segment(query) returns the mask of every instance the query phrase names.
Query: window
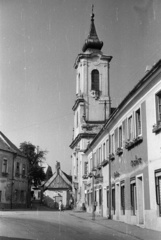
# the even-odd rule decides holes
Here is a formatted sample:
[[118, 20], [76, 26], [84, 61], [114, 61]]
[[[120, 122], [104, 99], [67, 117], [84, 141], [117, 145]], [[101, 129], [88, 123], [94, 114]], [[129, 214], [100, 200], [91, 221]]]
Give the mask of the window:
[[25, 177], [26, 171], [26, 167], [24, 163], [22, 166], [22, 176]]
[[112, 209], [115, 215], [115, 188], [112, 188]]
[[99, 163], [99, 149], [97, 149], [96, 152], [96, 160], [98, 166]]
[[125, 215], [125, 186], [122, 182], [121, 187], [121, 204], [122, 214]]
[[96, 154], [96, 151], [93, 155], [93, 163], [94, 169], [97, 165]]
[[7, 159], [3, 159], [2, 168], [2, 173], [6, 173], [4, 174], [8, 173], [8, 163]]
[[20, 170], [20, 163], [18, 161], [16, 164], [16, 176], [19, 176]]
[[109, 189], [107, 189], [107, 208], [109, 208]]
[[76, 112], [76, 127], [78, 127], [78, 112]]
[[132, 214], [135, 215], [136, 215], [137, 205], [137, 201], [136, 188], [136, 184], [135, 180], [132, 180], [130, 184], [130, 188], [131, 198], [131, 206]]
[[160, 92], [156, 94], [156, 119], [157, 117], [156, 121], [157, 119], [157, 124], [161, 123], [161, 90]]
[[102, 189], [99, 189], [99, 204], [101, 207], [102, 201]]
[[85, 162], [84, 165], [84, 174], [87, 175], [88, 173], [88, 162]]
[[92, 80], [91, 78], [91, 90], [99, 91], [99, 71], [95, 69], [95, 70], [92, 71], [91, 76]]
[[2, 191], [0, 191], [0, 203], [2, 200]]
[[109, 156], [109, 140], [106, 140], [106, 161]]
[[131, 115], [128, 119], [128, 139], [131, 140], [132, 140], [132, 117]]
[[111, 139], [111, 153], [114, 153], [114, 134], [112, 134]]
[[91, 157], [90, 162], [90, 170], [91, 172], [94, 166], [93, 165], [93, 159]]
[[159, 216], [161, 216], [161, 169], [157, 171], [155, 171], [155, 177], [156, 191], [156, 200], [159, 210]]
[[80, 74], [79, 72], [77, 79], [77, 93], [79, 96], [80, 92]]
[[105, 143], [103, 143], [103, 149], [102, 156], [102, 160], [105, 160]]
[[102, 147], [100, 147], [99, 150], [99, 165], [102, 161]]
[[122, 126], [120, 126], [119, 129], [119, 147], [122, 148]]
[[138, 109], [135, 114], [136, 122], [136, 136], [137, 138], [140, 134], [141, 136], [141, 116], [140, 109]]

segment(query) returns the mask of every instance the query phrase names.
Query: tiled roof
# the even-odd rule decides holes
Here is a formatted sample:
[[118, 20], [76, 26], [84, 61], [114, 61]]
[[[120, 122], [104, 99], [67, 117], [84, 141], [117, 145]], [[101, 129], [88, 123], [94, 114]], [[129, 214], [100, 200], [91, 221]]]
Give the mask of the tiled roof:
[[0, 150], [2, 150], [10, 152], [15, 153], [20, 156], [25, 157], [27, 157], [11, 142], [0, 130]]

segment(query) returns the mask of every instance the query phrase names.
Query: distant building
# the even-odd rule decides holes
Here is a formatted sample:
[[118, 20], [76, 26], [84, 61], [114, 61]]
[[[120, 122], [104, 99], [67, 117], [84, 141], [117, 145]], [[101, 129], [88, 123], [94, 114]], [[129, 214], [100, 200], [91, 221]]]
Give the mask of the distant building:
[[29, 165], [28, 160], [24, 154], [1, 132], [0, 133], [0, 208], [15, 208], [26, 207], [27, 203], [28, 191], [28, 169]]
[[75, 207], [80, 208], [84, 202], [88, 212], [93, 213], [94, 203], [96, 203], [96, 209], [95, 214], [103, 216], [115, 220], [137, 225], [143, 227], [160, 231], [161, 221], [161, 60], [157, 62], [154, 66], [146, 71], [145, 75], [122, 101], [116, 109], [111, 108], [110, 100], [109, 77], [109, 63], [112, 57], [104, 56], [100, 50], [102, 45], [97, 36], [94, 25], [94, 17], [92, 13], [90, 33], [83, 47], [83, 53], [78, 55], [75, 65], [77, 77], [76, 80], [76, 100], [73, 107], [74, 115], [74, 137], [70, 146], [73, 150], [72, 159], [73, 192], [75, 200]]
[[68, 207], [70, 204], [70, 200], [72, 196], [71, 191], [72, 193], [72, 176], [69, 175], [62, 171], [60, 167], [60, 162], [57, 162], [56, 165], [56, 170], [53, 175], [48, 181], [44, 183], [43, 188], [44, 195], [49, 197], [49, 198], [53, 199], [54, 203], [58, 203], [61, 199], [64, 207]]

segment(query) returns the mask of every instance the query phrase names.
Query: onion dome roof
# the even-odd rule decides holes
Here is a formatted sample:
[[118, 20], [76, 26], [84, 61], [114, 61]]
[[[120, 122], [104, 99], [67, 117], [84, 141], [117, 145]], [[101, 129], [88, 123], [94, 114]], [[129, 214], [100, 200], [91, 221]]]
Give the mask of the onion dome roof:
[[91, 22], [89, 34], [83, 46], [82, 51], [84, 52], [88, 49], [94, 49], [101, 50], [102, 46], [103, 46], [103, 42], [98, 39], [100, 38], [98, 38], [94, 22], [94, 15], [93, 10], [92, 8]]

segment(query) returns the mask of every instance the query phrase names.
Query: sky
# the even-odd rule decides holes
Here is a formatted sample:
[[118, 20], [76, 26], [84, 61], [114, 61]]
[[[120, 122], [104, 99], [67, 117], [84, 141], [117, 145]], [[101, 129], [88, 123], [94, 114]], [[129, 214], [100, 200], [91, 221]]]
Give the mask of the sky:
[[117, 107], [120, 102], [145, 74], [145, 70], [147, 66], [153, 66], [161, 57], [161, 0], [0, 0], [0, 130], [18, 147], [24, 141], [30, 142], [42, 150], [47, 150], [46, 161], [52, 168], [54, 173], [56, 161], [60, 162], [62, 170], [69, 174], [71, 170], [71, 156], [72, 152], [69, 146], [72, 142], [73, 124], [74, 121], [72, 108], [76, 99], [76, 73], [73, 65], [78, 54], [82, 52], [82, 47], [89, 32], [92, 5], [94, 3], [95, 25], [98, 36], [104, 43], [102, 51], [105, 55], [113, 56], [110, 69], [110, 90], [113, 107]]

